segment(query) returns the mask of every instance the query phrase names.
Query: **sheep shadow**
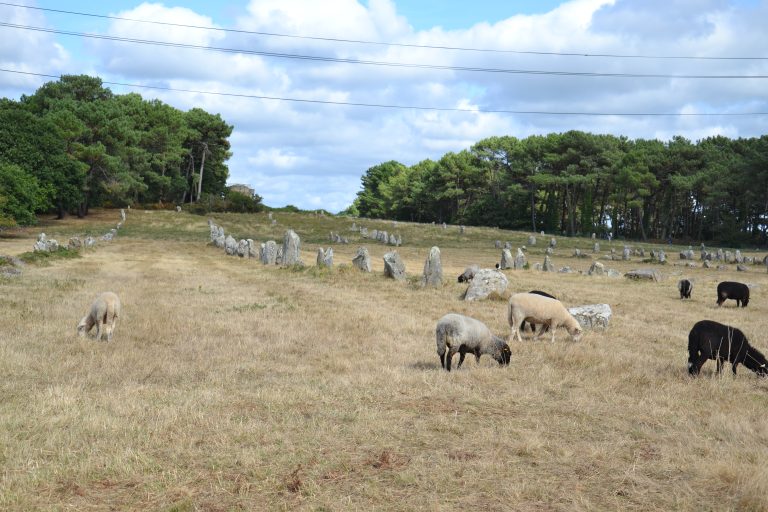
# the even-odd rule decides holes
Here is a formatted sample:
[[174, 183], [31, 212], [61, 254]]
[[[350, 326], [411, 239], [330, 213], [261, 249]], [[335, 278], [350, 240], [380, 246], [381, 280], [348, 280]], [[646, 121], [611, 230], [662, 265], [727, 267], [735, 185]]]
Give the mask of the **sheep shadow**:
[[425, 371], [441, 369], [439, 362], [418, 361], [408, 364], [407, 367], [412, 370]]

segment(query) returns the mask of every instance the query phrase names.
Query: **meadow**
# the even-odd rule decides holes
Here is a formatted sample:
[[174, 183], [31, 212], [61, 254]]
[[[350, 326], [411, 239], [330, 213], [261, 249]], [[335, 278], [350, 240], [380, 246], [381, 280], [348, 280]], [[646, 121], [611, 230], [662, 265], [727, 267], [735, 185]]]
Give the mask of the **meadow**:
[[[455, 279], [469, 263], [491, 268], [500, 258], [495, 239], [525, 245], [528, 233], [469, 226], [463, 236], [457, 228], [356, 219], [276, 212], [277, 226], [271, 226], [266, 215], [215, 214], [210, 217], [235, 237], [279, 241], [288, 227], [300, 234], [305, 268], [282, 268], [226, 255], [210, 244], [206, 217], [174, 212], [131, 210], [117, 238], [71, 258], [26, 265], [21, 277], [0, 279], [0, 510], [329, 510], [664, 510], [768, 510], [768, 382], [744, 368], [717, 376], [711, 360], [695, 380], [687, 375], [687, 334], [696, 320], [711, 319], [741, 328], [755, 347], [768, 354], [768, 275], [764, 266], [749, 266], [749, 272], [683, 267], [678, 259], [679, 246], [664, 246], [669, 258], [659, 283], [583, 275], [592, 260], [571, 257], [574, 247], [591, 253], [591, 239], [559, 237], [553, 260], [558, 268], [569, 264], [574, 274], [506, 270], [512, 292], [540, 289], [556, 294], [566, 306], [608, 302], [614, 313], [606, 331], [589, 331], [576, 344], [561, 330], [554, 345], [546, 339], [511, 343], [512, 363], [503, 369], [485, 355], [478, 364], [469, 356], [459, 371], [442, 371], [435, 348], [434, 322], [448, 311], [480, 318], [498, 335], [509, 336], [505, 298], [468, 303], [459, 299], [466, 287]], [[118, 210], [99, 210], [87, 219], [43, 220], [38, 227], [0, 234], [0, 254], [17, 255], [30, 250], [39, 231], [66, 243], [69, 236], [104, 233], [119, 221]], [[116, 291], [124, 307], [112, 344], [76, 336], [75, 327], [98, 292]], [[402, 234], [405, 246], [398, 248], [410, 278], [405, 283], [384, 279], [382, 255], [392, 248], [360, 237], [349, 229], [352, 223]], [[715, 306], [715, 285], [726, 279], [752, 284], [749, 307]], [[437, 290], [417, 285], [430, 246], [440, 246], [446, 284]], [[329, 230], [351, 238], [350, 245], [333, 244], [335, 267], [330, 270], [314, 267], [317, 247], [328, 247]], [[349, 265], [360, 244], [369, 248], [374, 271], [367, 275]], [[692, 300], [681, 301], [675, 284], [682, 276], [695, 280]], [[631, 262], [602, 261], [619, 272], [654, 266], [635, 257]], [[541, 262], [548, 238], [539, 237], [538, 246], [527, 248], [530, 263]], [[603, 254], [624, 243], [601, 241]]]

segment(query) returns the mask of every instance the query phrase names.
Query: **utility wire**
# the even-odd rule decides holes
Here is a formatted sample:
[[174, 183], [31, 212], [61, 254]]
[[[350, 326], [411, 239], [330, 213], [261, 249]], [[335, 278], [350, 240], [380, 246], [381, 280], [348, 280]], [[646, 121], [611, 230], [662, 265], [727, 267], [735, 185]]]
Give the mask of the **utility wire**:
[[[712, 113], [663, 113], [619, 112], [610, 113], [606, 112], [547, 111], [499, 109], [482, 109], [431, 107], [426, 106], [386, 104], [307, 99], [236, 93], [220, 92], [158, 86], [128, 83], [102, 80], [103, 84], [133, 88], [209, 95], [216, 96], [315, 104], [377, 108], [408, 110], [451, 112], [511, 114], [524, 115], [551, 115], [574, 116], [611, 117], [709, 117], [733, 117], [768, 116], [768, 112]], [[39, 77], [60, 79], [64, 76], [73, 76], [71, 75], [57, 75], [29, 72], [0, 68], [0, 72], [11, 73]]]
[[4, 2], [0, 2], [0, 5], [64, 14], [120, 21], [127, 21], [132, 22], [221, 32], [274, 37], [333, 42], [412, 48], [431, 49], [488, 53], [500, 53], [547, 56], [588, 57], [636, 59], [705, 60], [768, 60], [768, 57], [740, 56], [717, 56], [655, 55], [575, 52], [559, 52], [478, 48], [400, 43], [300, 35], [215, 27], [137, 19], [115, 16], [58, 9], [47, 8]]
[[120, 42], [176, 48], [180, 48], [243, 54], [287, 59], [391, 67], [453, 71], [464, 72], [477, 72], [503, 74], [593, 77], [624, 78], [690, 79], [767, 79], [768, 75], [687, 75], [627, 73], [578, 72], [570, 71], [532, 70], [455, 66], [366, 60], [296, 54], [207, 46], [165, 41], [161, 41], [68, 31], [39, 27], [0, 22], [0, 27], [5, 27], [64, 35]]

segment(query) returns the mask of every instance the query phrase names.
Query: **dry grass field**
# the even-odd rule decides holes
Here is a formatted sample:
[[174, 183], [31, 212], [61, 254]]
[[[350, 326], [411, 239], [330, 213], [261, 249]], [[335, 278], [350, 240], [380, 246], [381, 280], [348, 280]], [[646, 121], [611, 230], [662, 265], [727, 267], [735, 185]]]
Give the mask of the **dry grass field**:
[[[740, 327], [756, 347], [768, 354], [768, 275], [761, 265], [743, 272], [676, 266], [679, 248], [666, 247], [671, 263], [661, 267], [662, 283], [638, 283], [622, 278], [507, 270], [511, 291], [547, 290], [569, 305], [607, 302], [615, 313], [608, 331], [589, 332], [576, 344], [560, 330], [555, 341], [512, 343], [512, 363], [503, 369], [485, 355], [478, 364], [469, 356], [459, 371], [443, 372], [435, 351], [434, 324], [444, 313], [457, 312], [479, 318], [500, 335], [508, 336], [505, 300], [464, 304], [456, 277], [470, 262], [491, 268], [499, 256], [494, 239], [523, 244], [527, 234], [472, 227], [461, 237], [457, 227], [399, 224], [406, 245], [399, 250], [411, 279], [402, 284], [382, 276], [384, 245], [367, 241], [375, 272], [364, 275], [348, 265], [359, 244], [348, 219], [277, 213], [278, 226], [270, 227], [266, 215], [213, 215], [214, 220], [238, 237], [281, 240], [284, 229], [293, 228], [301, 235], [305, 269], [285, 269], [225, 255], [210, 244], [206, 218], [183, 213], [131, 211], [116, 241], [83, 252], [83, 257], [25, 266], [22, 277], [0, 281], [0, 510], [505, 510], [768, 510], [768, 383], [743, 367], [716, 377], [710, 360], [697, 380], [687, 377], [687, 333], [697, 320], [711, 319]], [[120, 219], [117, 210], [104, 210], [86, 220], [44, 221], [41, 226], [0, 237], [0, 255], [29, 251], [40, 230], [62, 242], [74, 234], [103, 234]], [[115, 290], [124, 305], [113, 343], [78, 338], [74, 329], [98, 291]], [[754, 284], [748, 308], [715, 307], [715, 286], [722, 279]], [[421, 289], [416, 283], [430, 245], [440, 246], [447, 284], [441, 289]], [[592, 260], [571, 258], [573, 248], [591, 249], [591, 240], [559, 237], [554, 264], [586, 271]], [[316, 250], [334, 230], [351, 237], [351, 245], [334, 245], [336, 267], [331, 272], [314, 267]], [[675, 284], [681, 276], [695, 279], [693, 299], [681, 302]], [[528, 253], [530, 262], [542, 262], [545, 243], [541, 240]], [[619, 271], [650, 266], [635, 262], [604, 262]], [[391, 223], [357, 220], [360, 225], [391, 230]]]

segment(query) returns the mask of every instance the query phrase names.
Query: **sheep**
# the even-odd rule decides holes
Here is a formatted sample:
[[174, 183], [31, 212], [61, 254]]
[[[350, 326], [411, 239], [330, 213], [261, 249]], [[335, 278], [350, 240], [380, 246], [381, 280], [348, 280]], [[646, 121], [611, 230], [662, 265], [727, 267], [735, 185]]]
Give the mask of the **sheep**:
[[742, 330], [710, 320], [703, 320], [696, 323], [690, 331], [688, 340], [688, 370], [690, 375], [698, 375], [704, 363], [709, 359], [715, 359], [717, 363], [717, 374], [721, 372], [723, 363], [726, 359], [732, 363], [732, 372], [736, 374], [738, 364], [742, 363], [749, 369], [755, 372], [760, 376], [768, 376], [768, 362], [763, 354], [749, 344]]
[[471, 265], [465, 269], [463, 273], [458, 276], [458, 283], [468, 282], [472, 280], [477, 272], [479, 272], [480, 269], [478, 265]]
[[96, 340], [102, 340], [102, 326], [104, 327], [107, 341], [111, 341], [119, 317], [121, 313], [121, 304], [117, 295], [112, 292], [104, 292], [96, 297], [92, 304], [88, 313], [81, 320], [77, 326], [77, 332], [82, 338], [88, 334], [95, 325], [96, 327]]
[[680, 295], [681, 300], [686, 298], [691, 299], [691, 293], [693, 289], [693, 282], [687, 279], [683, 279], [678, 282], [678, 288]]
[[489, 328], [483, 323], [475, 319], [460, 314], [450, 313], [439, 319], [436, 325], [436, 337], [437, 351], [443, 368], [450, 372], [452, 358], [456, 352], [461, 353], [457, 369], [461, 367], [467, 352], [473, 353], [479, 363], [481, 354], [489, 354], [502, 366], [509, 365], [511, 358], [511, 351], [507, 343], [501, 338], [492, 334]]
[[[539, 290], [532, 290], [528, 293], [536, 294], [558, 300], [555, 296]], [[545, 323], [542, 327], [542, 333], [549, 331], [549, 326]], [[535, 333], [535, 323], [529, 323], [531, 328], [531, 333]], [[522, 322], [521, 326], [521, 330], [524, 331], [525, 329], [525, 322]]]
[[737, 306], [746, 307], [749, 301], [749, 289], [747, 285], [742, 283], [736, 282], [725, 281], [718, 284], [717, 289], [717, 305], [721, 306], [727, 298], [736, 300]]
[[[509, 300], [508, 318], [512, 333], [512, 337], [522, 341], [519, 329], [523, 321], [544, 324], [550, 327], [552, 331], [551, 341], [555, 342], [555, 330], [560, 326], [564, 326], [570, 335], [573, 341], [579, 341], [583, 330], [578, 322], [558, 300], [536, 294], [526, 293], [518, 293], [511, 296]], [[539, 338], [545, 330], [541, 329], [534, 339]]]

